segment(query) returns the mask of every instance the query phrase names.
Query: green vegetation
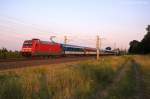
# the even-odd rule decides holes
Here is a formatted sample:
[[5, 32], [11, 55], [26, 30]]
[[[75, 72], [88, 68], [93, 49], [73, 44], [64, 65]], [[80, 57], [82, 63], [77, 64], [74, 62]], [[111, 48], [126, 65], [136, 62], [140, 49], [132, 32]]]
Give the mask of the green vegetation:
[[13, 58], [21, 58], [22, 57], [20, 53], [21, 52], [15, 51], [10, 51], [12, 50], [8, 51], [6, 48], [2, 48], [1, 50], [0, 48], [0, 59]]
[[[129, 58], [131, 58], [129, 62], [126, 65], [128, 68], [126, 72], [126, 73], [116, 85], [115, 83], [115, 87], [113, 89], [109, 90], [109, 94], [108, 95], [105, 99], [138, 99], [136, 98], [140, 97], [144, 99], [149, 99], [150, 97], [150, 93], [149, 95], [150, 89], [150, 60], [149, 62], [150, 56], [132, 56]], [[135, 67], [133, 66], [137, 66], [136, 69], [137, 67], [137, 72], [139, 72], [139, 74], [140, 75], [136, 75], [135, 70]], [[135, 62], [131, 61], [134, 59]], [[137, 78], [136, 76], [137, 76], [139, 77]]]
[[142, 75], [143, 87], [145, 99], [150, 99], [150, 93], [149, 95], [150, 89], [150, 56], [139, 56], [134, 58], [136, 59], [135, 60], [139, 63], [141, 67], [140, 67]]
[[104, 99], [136, 99], [136, 82], [135, 75], [133, 69], [133, 67], [131, 61], [128, 61], [127, 65], [126, 63], [126, 69], [127, 67], [126, 73], [117, 84], [116, 83], [114, 88], [109, 90], [109, 95]]
[[[150, 91], [149, 84], [150, 86], [150, 60], [149, 62], [150, 56], [120, 56], [116, 57], [106, 57], [102, 59], [99, 61], [90, 60], [81, 62], [73, 62], [64, 64], [60, 64], [52, 66], [47, 66], [32, 68], [28, 68], [12, 70], [0, 72], [0, 99], [99, 99], [99, 95], [101, 99], [136, 99], [138, 96], [138, 90], [141, 89], [137, 87], [137, 76], [135, 72], [135, 65], [138, 64], [141, 74], [143, 78], [142, 83], [144, 91], [143, 90], [144, 95], [144, 99], [149, 99], [150, 97], [149, 93]], [[102, 92], [107, 93], [106, 96], [103, 96]], [[116, 77], [120, 79], [115, 81]], [[121, 72], [119, 74], [119, 71], [123, 71]], [[121, 75], [122, 76], [117, 76], [117, 75]], [[135, 61], [132, 60], [134, 59]]]
[[114, 76], [122, 65], [126, 60], [125, 58], [121, 57], [108, 57], [110, 58], [105, 58], [99, 61], [100, 62], [92, 60], [71, 64], [70, 65], [60, 66], [57, 68], [44, 67], [36, 68], [29, 68], [21, 70], [15, 70], [3, 72], [0, 73], [0, 85], [1, 83], [0, 90], [0, 99], [95, 99], [97, 91], [104, 89], [108, 85], [109, 85], [114, 77]]
[[144, 37], [140, 42], [136, 40], [131, 41], [130, 44], [129, 53], [136, 54], [149, 54], [150, 52], [150, 25], [148, 25], [147, 29], [146, 27], [147, 33]]

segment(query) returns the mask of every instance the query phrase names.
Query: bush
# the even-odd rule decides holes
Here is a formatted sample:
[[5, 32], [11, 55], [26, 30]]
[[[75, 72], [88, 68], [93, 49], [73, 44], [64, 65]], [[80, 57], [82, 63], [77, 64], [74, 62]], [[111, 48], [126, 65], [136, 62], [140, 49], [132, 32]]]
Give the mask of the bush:
[[21, 58], [23, 56], [19, 53], [21, 52], [15, 51], [10, 51], [12, 50], [8, 51], [6, 48], [2, 48], [1, 50], [0, 48], [0, 59], [13, 58]]

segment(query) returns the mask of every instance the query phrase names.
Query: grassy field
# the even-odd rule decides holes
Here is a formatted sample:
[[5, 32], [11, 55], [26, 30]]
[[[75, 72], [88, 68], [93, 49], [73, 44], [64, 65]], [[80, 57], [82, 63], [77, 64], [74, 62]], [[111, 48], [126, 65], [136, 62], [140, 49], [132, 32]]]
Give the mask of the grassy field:
[[142, 75], [142, 80], [143, 86], [142, 84], [143, 90], [143, 92], [145, 99], [150, 99], [150, 56], [138, 56], [136, 57], [135, 58], [135, 59], [139, 65], [140, 67], [140, 71]]
[[136, 92], [137, 94], [136, 89], [136, 80], [135, 75], [133, 69], [132, 63], [130, 60], [126, 63], [125, 67], [126, 66], [125, 76], [124, 74], [119, 81], [117, 82], [119, 83], [114, 84], [116, 85], [107, 92], [109, 93], [108, 96], [104, 99], [137, 99], [136, 96]]
[[[28, 68], [12, 70], [0, 72], [0, 99], [105, 99], [134, 99], [136, 94], [136, 82], [133, 69], [132, 56], [121, 56], [117, 57], [113, 56], [115, 57], [106, 57], [98, 61], [93, 60], [89, 60], [80, 62], [75, 62], [63, 64], [60, 64], [52, 66], [43, 66], [35, 68]], [[140, 62], [144, 76], [144, 85], [149, 86], [150, 77], [149, 74], [150, 67], [149, 66], [150, 62], [148, 61], [149, 57], [147, 58], [146, 56], [147, 62], [145, 65], [145, 58], [138, 56], [137, 58], [138, 62]], [[108, 93], [108, 95], [104, 97], [99, 97], [99, 95], [103, 92]], [[123, 70], [123, 68], [125, 73], [121, 75], [120, 77], [121, 73], [117, 73], [122, 70]], [[113, 80], [118, 77], [117, 82]], [[149, 92], [149, 89], [147, 88], [147, 92]], [[109, 89], [105, 91], [104, 92], [105, 89]]]

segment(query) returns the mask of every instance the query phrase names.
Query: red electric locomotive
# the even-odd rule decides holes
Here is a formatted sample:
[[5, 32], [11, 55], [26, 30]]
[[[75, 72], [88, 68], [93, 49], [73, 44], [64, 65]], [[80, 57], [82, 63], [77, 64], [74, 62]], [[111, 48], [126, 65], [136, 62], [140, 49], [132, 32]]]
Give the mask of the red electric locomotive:
[[33, 40], [28, 40], [24, 41], [21, 53], [22, 53], [22, 55], [26, 57], [33, 56], [43, 56], [58, 55], [62, 55], [63, 53], [63, 49], [61, 45], [62, 44], [52, 42], [44, 41], [42, 41], [38, 39], [31, 39]]

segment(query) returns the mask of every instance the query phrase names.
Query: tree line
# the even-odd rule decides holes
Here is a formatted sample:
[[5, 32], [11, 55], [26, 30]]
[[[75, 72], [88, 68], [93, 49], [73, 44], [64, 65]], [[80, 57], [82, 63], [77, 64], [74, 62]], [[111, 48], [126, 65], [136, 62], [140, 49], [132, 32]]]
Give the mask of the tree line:
[[134, 54], [149, 54], [150, 52], [150, 25], [148, 25], [146, 29], [147, 33], [141, 41], [135, 40], [131, 41], [130, 43], [130, 47], [128, 52]]
[[22, 57], [19, 51], [14, 51], [8, 50], [5, 48], [1, 48], [0, 51], [0, 59], [14, 58], [21, 58]]

